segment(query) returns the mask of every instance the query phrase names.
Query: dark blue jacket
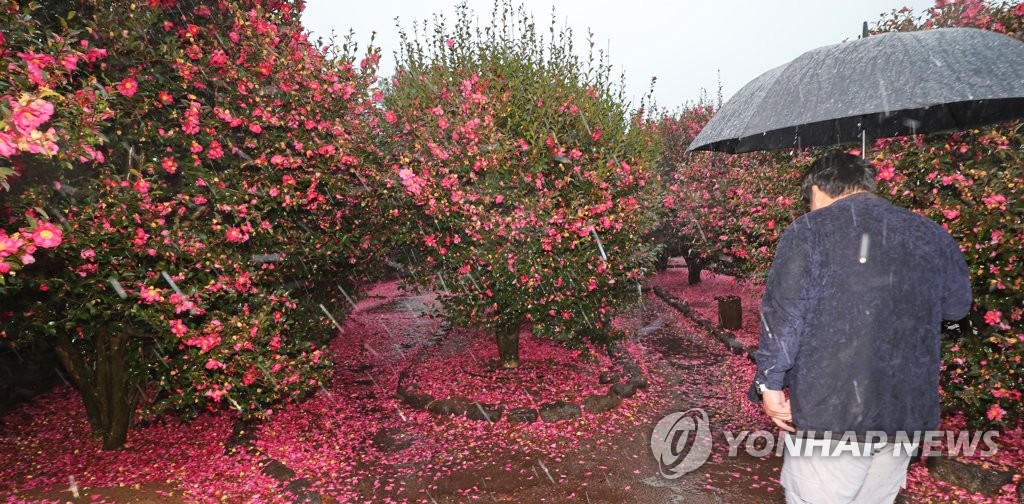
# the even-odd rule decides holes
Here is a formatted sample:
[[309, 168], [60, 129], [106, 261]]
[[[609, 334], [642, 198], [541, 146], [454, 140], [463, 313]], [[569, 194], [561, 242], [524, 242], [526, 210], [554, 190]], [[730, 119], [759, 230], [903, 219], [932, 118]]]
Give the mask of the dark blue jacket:
[[941, 320], [960, 320], [968, 314], [972, 302], [968, 269], [958, 244], [944, 229], [932, 221], [866, 192], [836, 200], [830, 206], [805, 214], [791, 224], [780, 239], [761, 304], [761, 327], [755, 379], [774, 391], [789, 387], [794, 424], [798, 430], [835, 433], [879, 431], [891, 434], [936, 429], [939, 419], [939, 381]]

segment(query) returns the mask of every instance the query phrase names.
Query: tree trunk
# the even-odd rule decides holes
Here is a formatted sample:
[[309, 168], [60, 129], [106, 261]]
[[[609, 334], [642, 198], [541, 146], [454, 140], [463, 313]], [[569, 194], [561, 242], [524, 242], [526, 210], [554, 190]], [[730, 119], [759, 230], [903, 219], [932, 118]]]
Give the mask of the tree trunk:
[[686, 257], [686, 263], [688, 274], [688, 285], [694, 285], [699, 284], [701, 280], [700, 276], [704, 266], [703, 261], [695, 258]]
[[498, 326], [495, 331], [500, 365], [505, 368], [515, 368], [519, 367], [519, 335], [520, 323], [507, 326]]
[[104, 450], [119, 449], [125, 442], [138, 396], [135, 385], [129, 377], [127, 362], [127, 350], [129, 335], [127, 331], [112, 333], [104, 329], [97, 334], [91, 349], [95, 355], [90, 356], [75, 346], [66, 334], [57, 339], [56, 350], [60, 360], [80, 392], [94, 437], [101, 439]]

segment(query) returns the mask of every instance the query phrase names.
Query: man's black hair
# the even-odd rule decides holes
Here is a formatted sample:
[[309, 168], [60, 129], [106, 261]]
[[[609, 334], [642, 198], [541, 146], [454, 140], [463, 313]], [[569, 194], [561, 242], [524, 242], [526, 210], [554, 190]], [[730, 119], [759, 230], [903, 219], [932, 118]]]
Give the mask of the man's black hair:
[[876, 171], [870, 163], [858, 156], [842, 152], [833, 152], [822, 156], [812, 163], [803, 178], [801, 187], [804, 198], [810, 202], [812, 186], [816, 186], [830, 197], [835, 198], [847, 193], [861, 190], [873, 192], [876, 184]]

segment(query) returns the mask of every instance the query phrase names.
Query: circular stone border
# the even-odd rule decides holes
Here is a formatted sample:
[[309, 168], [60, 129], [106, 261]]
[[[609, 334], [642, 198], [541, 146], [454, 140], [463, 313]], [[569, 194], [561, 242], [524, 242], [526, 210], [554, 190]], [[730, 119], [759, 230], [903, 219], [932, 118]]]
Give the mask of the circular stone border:
[[607, 393], [589, 395], [578, 404], [559, 400], [541, 404], [538, 408], [518, 407], [507, 410], [503, 404], [484, 403], [462, 396], [436, 398], [424, 391], [420, 385], [412, 380], [412, 370], [424, 360], [426, 350], [440, 343], [447, 335], [451, 326], [446, 320], [436, 333], [422, 345], [408, 366], [400, 372], [396, 392], [397, 397], [408, 406], [414, 409], [426, 411], [439, 415], [454, 416], [480, 421], [497, 422], [504, 416], [511, 423], [534, 423], [538, 418], [548, 423], [580, 417], [584, 410], [589, 414], [600, 414], [617, 408], [624, 399], [634, 396], [638, 389], [647, 389], [648, 383], [632, 355], [617, 341], [607, 345], [607, 354], [622, 370], [627, 379], [621, 380], [619, 375], [607, 372], [600, 375], [600, 384], [610, 384]]

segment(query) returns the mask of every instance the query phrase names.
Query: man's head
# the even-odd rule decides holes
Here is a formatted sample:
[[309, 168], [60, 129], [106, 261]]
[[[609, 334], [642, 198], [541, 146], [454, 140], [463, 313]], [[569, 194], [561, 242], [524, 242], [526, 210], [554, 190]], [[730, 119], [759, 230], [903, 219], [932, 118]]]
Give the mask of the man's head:
[[875, 188], [875, 169], [871, 164], [857, 156], [839, 152], [835, 152], [823, 156], [812, 163], [803, 178], [801, 187], [804, 198], [811, 203], [812, 210], [826, 206], [837, 199], [856, 192], [873, 192]]

